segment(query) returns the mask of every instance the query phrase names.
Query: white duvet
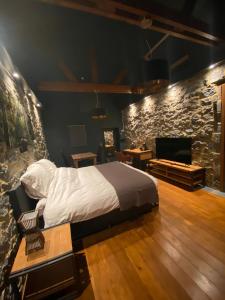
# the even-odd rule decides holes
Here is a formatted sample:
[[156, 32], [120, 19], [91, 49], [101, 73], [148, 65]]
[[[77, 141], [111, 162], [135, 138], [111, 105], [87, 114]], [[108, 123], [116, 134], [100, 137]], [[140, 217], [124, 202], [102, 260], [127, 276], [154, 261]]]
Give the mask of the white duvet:
[[[57, 168], [55, 172], [54, 177], [50, 185], [48, 193], [48, 197], [44, 199], [45, 205], [43, 215], [45, 223], [45, 227], [51, 226], [65, 222], [71, 222], [73, 223], [88, 220], [107, 213], [119, 207], [119, 201], [115, 189], [93, 165], [89, 167], [86, 167], [77, 169], [73, 168]], [[136, 169], [139, 172], [141, 172], [147, 176], [151, 177], [156, 185], [156, 179], [150, 175]]]

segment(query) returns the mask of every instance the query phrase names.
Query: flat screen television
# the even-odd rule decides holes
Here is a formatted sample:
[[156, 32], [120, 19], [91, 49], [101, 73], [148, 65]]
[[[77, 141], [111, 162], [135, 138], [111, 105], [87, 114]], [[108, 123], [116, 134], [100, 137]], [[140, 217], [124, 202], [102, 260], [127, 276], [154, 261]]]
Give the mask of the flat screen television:
[[192, 144], [192, 138], [156, 138], [156, 157], [159, 159], [165, 159], [179, 162], [187, 164], [191, 164], [192, 162], [192, 150], [191, 152]]

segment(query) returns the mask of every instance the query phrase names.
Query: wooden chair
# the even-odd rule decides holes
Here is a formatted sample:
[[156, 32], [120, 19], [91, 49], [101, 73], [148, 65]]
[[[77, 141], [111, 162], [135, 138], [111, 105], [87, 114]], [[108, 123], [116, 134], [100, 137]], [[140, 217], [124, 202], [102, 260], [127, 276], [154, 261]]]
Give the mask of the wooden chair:
[[125, 163], [129, 165], [132, 165], [132, 161], [130, 156], [123, 153], [124, 152], [119, 152], [115, 151], [115, 157], [117, 161]]

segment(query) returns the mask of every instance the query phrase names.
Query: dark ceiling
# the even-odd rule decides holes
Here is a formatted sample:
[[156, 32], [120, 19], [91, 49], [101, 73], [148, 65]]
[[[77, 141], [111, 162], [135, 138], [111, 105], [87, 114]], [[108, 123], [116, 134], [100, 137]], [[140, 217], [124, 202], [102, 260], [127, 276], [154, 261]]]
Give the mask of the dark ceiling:
[[[164, 34], [139, 28], [125, 23], [90, 14], [43, 3], [37, 0], [0, 0], [0, 41], [6, 47], [15, 63], [30, 85], [35, 91], [40, 81], [67, 80], [57, 65], [58, 59], [63, 59], [79, 79], [83, 78], [83, 82], [91, 82], [90, 49], [94, 47], [96, 49], [100, 83], [111, 83], [120, 70], [124, 68], [128, 69], [127, 79], [122, 83], [136, 84], [142, 81], [142, 71], [143, 56], [148, 51], [147, 40], [151, 48]], [[184, 55], [189, 53], [190, 59], [174, 70], [171, 75], [172, 82], [186, 78], [208, 65], [225, 57], [225, 50], [224, 45], [217, 47], [209, 47], [196, 44], [180, 39], [169, 37], [153, 54], [153, 58], [167, 58], [170, 65]], [[225, 35], [223, 31], [225, 27], [223, 15], [219, 13], [224, 1], [206, 0], [196, 0], [191, 15], [209, 24], [212, 30], [216, 30]], [[174, 10], [188, 18], [182, 11], [189, 0], [156, 0], [157, 3]]]

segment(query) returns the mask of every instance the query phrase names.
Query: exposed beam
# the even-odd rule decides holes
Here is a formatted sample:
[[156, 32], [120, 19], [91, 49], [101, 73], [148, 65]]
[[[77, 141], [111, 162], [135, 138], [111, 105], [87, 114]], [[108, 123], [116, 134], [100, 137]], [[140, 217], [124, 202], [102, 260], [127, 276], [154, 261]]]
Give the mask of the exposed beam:
[[120, 5], [126, 5], [133, 9], [136, 9], [136, 13], [142, 14], [140, 12], [145, 11], [146, 16], [148, 16], [154, 20], [158, 22], [172, 26], [180, 30], [189, 32], [200, 36], [209, 40], [220, 42], [221, 38], [214, 35], [210, 33], [210, 29], [209, 25], [193, 18], [189, 18], [188, 22], [184, 20], [182, 14], [178, 14], [173, 10], [159, 4], [153, 1], [145, 0], [114, 0], [113, 2], [117, 3], [115, 7], [123, 7]]
[[40, 82], [38, 88], [40, 91], [57, 92], [71, 92], [84, 93], [82, 92], [88, 93], [92, 93], [97, 91], [99, 93], [109, 93], [128, 94], [142, 94], [143, 92], [143, 88], [139, 87], [133, 87], [126, 85], [105, 84], [95, 83], [77, 83], [69, 82], [55, 81], [51, 81], [49, 82]]
[[90, 52], [91, 68], [92, 82], [97, 83], [98, 81], [98, 68], [96, 54], [96, 49], [94, 48], [92, 48]]
[[189, 59], [189, 55], [187, 54], [183, 56], [174, 62], [170, 67], [170, 71], [172, 71], [176, 68], [184, 63]]
[[78, 79], [77, 78], [68, 66], [61, 60], [58, 63], [59, 68], [60, 68], [67, 79], [74, 82], [78, 82]]
[[124, 80], [127, 75], [128, 71], [127, 69], [122, 69], [117, 75], [113, 81], [112, 83], [115, 84], [119, 84]]
[[150, 59], [149, 58], [158, 47], [169, 37], [169, 34], [165, 34], [150, 50], [149, 48], [149, 51], [145, 54], [144, 59], [146, 60]]
[[95, 5], [101, 9], [101, 10], [111, 12], [115, 12], [115, 8], [114, 7], [110, 2], [111, 1], [105, 0], [88, 0], [90, 1], [94, 3], [95, 3]]
[[[206, 32], [202, 31], [197, 28], [191, 27], [173, 20], [169, 19], [168, 14], [167, 18], [153, 13], [148, 10], [135, 7], [123, 3], [114, 1], [108, 1], [115, 7], [115, 12], [106, 11], [101, 9], [94, 3], [90, 6], [90, 1], [83, 0], [82, 3], [70, 0], [39, 0], [39, 1], [50, 4], [56, 5], [89, 13], [119, 21], [125, 22], [131, 25], [134, 25], [143, 28], [143, 18], [152, 18], [154, 22], [149, 29], [155, 31], [163, 33], [168, 34], [177, 38], [183, 39], [195, 43], [207, 46], [215, 46], [222, 40], [217, 37]], [[137, 3], [142, 4], [142, 0]]]

